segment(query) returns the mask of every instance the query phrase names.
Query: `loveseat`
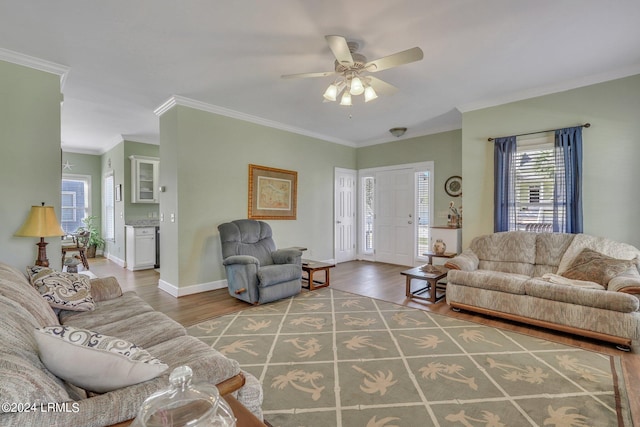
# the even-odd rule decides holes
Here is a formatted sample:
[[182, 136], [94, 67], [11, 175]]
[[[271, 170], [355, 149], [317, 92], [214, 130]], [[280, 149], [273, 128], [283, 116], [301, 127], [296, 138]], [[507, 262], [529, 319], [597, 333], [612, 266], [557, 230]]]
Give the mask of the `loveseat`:
[[[223, 395], [229, 392], [261, 420], [262, 389], [258, 380], [250, 374], [242, 371], [236, 361], [228, 358], [201, 341], [188, 335], [182, 326], [165, 315], [156, 311], [132, 292], [123, 293], [116, 279], [112, 277], [90, 280], [90, 294], [93, 306], [90, 311], [53, 310], [50, 304], [32, 284], [26, 274], [8, 265], [0, 263], [0, 391], [2, 403], [0, 426], [106, 426], [135, 418], [142, 403], [151, 394], [169, 386], [168, 377], [173, 369], [184, 364], [192, 368], [194, 381], [204, 381], [217, 385]], [[145, 354], [153, 356], [153, 364], [143, 367], [164, 370], [154, 378], [106, 392], [84, 389], [53, 374], [42, 361], [64, 357], [70, 371], [88, 369], [91, 375], [78, 381], [103, 381], [111, 384], [118, 381], [116, 370], [101, 363], [104, 352], [69, 354], [63, 352], [68, 343], [55, 343], [52, 349], [44, 349], [42, 340], [57, 338], [40, 333], [45, 330], [61, 331], [66, 330], [92, 330], [103, 336], [116, 337], [137, 345], [126, 350], [136, 355]], [[123, 380], [131, 380], [128, 372]], [[117, 363], [123, 358], [118, 353]]]
[[450, 270], [447, 276], [446, 302], [453, 308], [476, 312], [615, 343], [623, 350], [637, 344], [640, 337], [640, 274], [638, 270], [639, 250], [631, 245], [584, 234], [538, 233], [516, 231], [495, 233], [474, 238], [468, 248], [445, 264]]

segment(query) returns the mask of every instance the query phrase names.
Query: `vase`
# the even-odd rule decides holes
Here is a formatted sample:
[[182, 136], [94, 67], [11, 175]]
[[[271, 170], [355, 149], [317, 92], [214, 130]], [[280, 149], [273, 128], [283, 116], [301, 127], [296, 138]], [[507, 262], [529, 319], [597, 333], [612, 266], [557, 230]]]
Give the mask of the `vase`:
[[444, 254], [446, 250], [446, 246], [445, 242], [441, 239], [437, 239], [433, 246], [434, 253], [440, 255]]

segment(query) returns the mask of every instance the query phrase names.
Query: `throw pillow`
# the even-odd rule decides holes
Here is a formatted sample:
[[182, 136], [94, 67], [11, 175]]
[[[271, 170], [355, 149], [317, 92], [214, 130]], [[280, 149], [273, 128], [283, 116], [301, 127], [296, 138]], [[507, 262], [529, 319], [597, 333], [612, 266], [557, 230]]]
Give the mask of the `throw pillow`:
[[590, 249], [583, 249], [573, 261], [567, 270], [560, 275], [570, 279], [596, 282], [606, 288], [610, 280], [632, 267], [636, 265], [636, 260], [622, 260], [610, 257]]
[[93, 392], [104, 393], [155, 378], [169, 367], [153, 356], [147, 351], [125, 340], [100, 334], [89, 330], [67, 326], [51, 326], [38, 329], [34, 333], [39, 349], [40, 359], [49, 371], [72, 384]]
[[91, 288], [89, 276], [76, 274], [56, 271], [45, 267], [34, 266], [26, 268], [32, 285], [36, 288], [49, 304], [53, 308], [75, 311], [92, 311], [95, 307], [95, 303], [90, 292]]

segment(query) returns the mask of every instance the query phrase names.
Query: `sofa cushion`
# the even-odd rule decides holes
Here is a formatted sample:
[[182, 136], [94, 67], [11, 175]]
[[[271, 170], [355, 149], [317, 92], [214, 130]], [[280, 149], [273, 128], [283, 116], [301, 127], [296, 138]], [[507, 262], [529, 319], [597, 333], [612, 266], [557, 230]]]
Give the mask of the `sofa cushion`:
[[94, 311], [90, 312], [79, 312], [64, 310], [59, 313], [60, 324], [74, 324], [87, 329], [94, 329], [99, 326], [112, 323], [123, 319], [127, 319], [136, 314], [154, 311], [152, 307], [141, 299], [133, 292], [125, 292], [122, 296], [114, 299], [98, 302]]
[[579, 255], [585, 248], [591, 249], [613, 258], [629, 260], [640, 257], [640, 250], [631, 245], [614, 241], [603, 237], [599, 237], [583, 234], [577, 234], [563, 255], [556, 273], [561, 274], [571, 265], [575, 257]]
[[[0, 324], [0, 394], [3, 402], [20, 403], [44, 403], [69, 401], [70, 397], [63, 381], [49, 372], [38, 357], [37, 346], [32, 331], [40, 326], [39, 319], [35, 317], [19, 303], [6, 296], [0, 295], [0, 310], [2, 322]], [[47, 309], [52, 310], [28, 283], [26, 284], [34, 293], [36, 298], [44, 303]], [[6, 283], [0, 283], [1, 290]]]
[[136, 384], [156, 377], [165, 371], [168, 367], [144, 349], [123, 339], [100, 334], [94, 331], [66, 326], [53, 326], [36, 329], [34, 334], [38, 345], [40, 357], [47, 369], [59, 377], [87, 390], [102, 393]]
[[449, 270], [447, 277], [448, 281], [458, 284], [466, 286], [485, 289], [498, 291], [515, 294], [525, 294], [525, 289], [524, 284], [530, 277], [526, 275], [508, 273], [485, 270], [479, 270], [470, 272], [458, 270]]
[[470, 247], [480, 260], [491, 261], [521, 263], [535, 264], [536, 260], [536, 233], [515, 231], [513, 232], [500, 232], [474, 238], [471, 243]]
[[257, 273], [259, 280], [259, 287], [266, 287], [284, 282], [287, 282], [293, 280], [300, 279], [302, 275], [302, 270], [300, 265], [294, 264], [275, 264], [271, 265], [260, 267]]
[[[146, 348], [176, 337], [186, 335], [186, 331], [184, 327], [167, 316], [162, 313], [156, 311], [152, 311], [133, 315], [125, 319], [117, 320], [110, 323], [100, 325], [96, 325], [91, 329], [104, 335], [115, 336], [137, 344], [142, 347]], [[85, 325], [87, 317], [78, 316], [68, 319], [63, 325], [88, 329]]]
[[26, 268], [29, 276], [31, 284], [35, 287], [51, 307], [73, 311], [90, 311], [95, 308], [95, 304], [91, 294], [90, 278], [84, 275], [61, 272], [45, 267], [34, 266]]
[[558, 266], [563, 255], [573, 240], [575, 234], [557, 233], [538, 233], [536, 236], [536, 258], [533, 277], [540, 277], [547, 273], [556, 273]]
[[636, 266], [636, 260], [621, 260], [610, 257], [590, 249], [585, 248], [572, 262], [568, 267], [561, 275], [570, 279], [592, 281], [600, 284], [606, 287], [611, 279], [631, 268]]
[[589, 289], [551, 283], [538, 278], [531, 278], [525, 284], [525, 290], [527, 295], [543, 299], [574, 304], [577, 305], [612, 310], [625, 313], [638, 311], [640, 307], [640, 301], [635, 296], [619, 292], [613, 292], [605, 290]]

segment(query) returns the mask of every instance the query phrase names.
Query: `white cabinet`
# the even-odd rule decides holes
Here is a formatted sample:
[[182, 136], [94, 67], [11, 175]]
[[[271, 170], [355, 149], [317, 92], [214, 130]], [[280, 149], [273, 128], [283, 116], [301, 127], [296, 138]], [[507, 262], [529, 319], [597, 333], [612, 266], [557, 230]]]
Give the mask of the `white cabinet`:
[[132, 175], [131, 182], [131, 187], [132, 203], [159, 203], [158, 195], [159, 165], [159, 158], [132, 155], [129, 157], [131, 161], [131, 171]]
[[156, 261], [155, 227], [140, 227], [126, 226], [126, 267], [130, 270], [153, 269]]

